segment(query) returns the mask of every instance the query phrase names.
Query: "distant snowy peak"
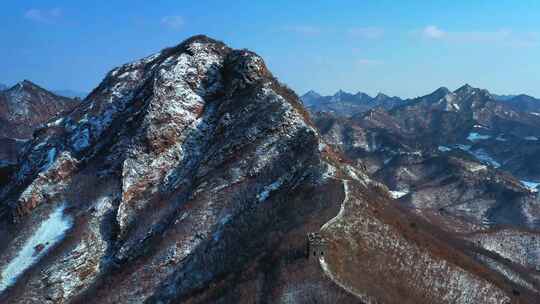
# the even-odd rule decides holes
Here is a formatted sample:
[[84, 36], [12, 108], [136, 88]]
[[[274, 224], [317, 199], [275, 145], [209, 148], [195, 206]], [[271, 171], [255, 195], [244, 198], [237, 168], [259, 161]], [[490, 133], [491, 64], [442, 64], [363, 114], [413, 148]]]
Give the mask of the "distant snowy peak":
[[5, 87], [6, 93], [12, 94], [25, 94], [44, 95], [55, 96], [61, 98], [65, 96], [45, 89], [29, 80], [24, 80], [19, 82], [11, 87]]
[[374, 99], [378, 100], [387, 99], [385, 98], [390, 98], [389, 96], [383, 93], [381, 93], [379, 92], [375, 97]]
[[473, 87], [467, 84], [466, 84], [452, 92], [447, 87], [442, 87], [427, 95], [411, 100], [411, 105], [419, 104], [419, 103], [432, 108], [450, 112], [468, 112], [477, 108], [484, 108], [487, 104], [496, 102], [492, 95], [486, 90]]
[[355, 97], [359, 99], [368, 100], [372, 99], [373, 98], [369, 95], [363, 92], [360, 92], [360, 91], [355, 94]]
[[342, 90], [340, 90], [334, 94], [331, 98], [330, 100], [333, 102], [341, 102], [345, 101], [354, 100], [355, 99], [355, 95], [352, 94], [344, 91]]
[[435, 96], [439, 96], [437, 97], [441, 98], [451, 93], [453, 93], [446, 87], [440, 87], [432, 93], [431, 94], [431, 95]]
[[[400, 97], [394, 96], [392, 97], [383, 93], [378, 93], [373, 99], [377, 105], [377, 106], [381, 106], [384, 108], [390, 108], [395, 105], [399, 104], [403, 101]], [[388, 107], [384, 104], [389, 104], [393, 106]]]
[[489, 99], [495, 101], [494, 97], [489, 91], [485, 89], [475, 88], [469, 85], [470, 84], [466, 84], [454, 91], [454, 93], [460, 97], [466, 97], [468, 98], [474, 96], [480, 96], [477, 98], [482, 98]]
[[0, 137], [24, 139], [31, 138], [33, 132], [39, 126], [55, 116], [65, 111], [73, 109], [78, 104], [72, 99], [59, 96], [39, 86], [28, 80], [24, 80], [9, 88], [0, 92], [0, 120], [6, 122], [0, 126]]
[[302, 96], [302, 98], [319, 98], [323, 96], [321, 95], [315, 91], [313, 90], [311, 90], [309, 91]]
[[474, 90], [476, 89], [472, 87], [472, 86], [468, 84], [464, 84], [464, 85], [454, 91], [454, 93], [459, 94], [469, 94]]
[[323, 96], [313, 90], [311, 90], [309, 91], [300, 97], [301, 101], [306, 105], [312, 105], [318, 102]]

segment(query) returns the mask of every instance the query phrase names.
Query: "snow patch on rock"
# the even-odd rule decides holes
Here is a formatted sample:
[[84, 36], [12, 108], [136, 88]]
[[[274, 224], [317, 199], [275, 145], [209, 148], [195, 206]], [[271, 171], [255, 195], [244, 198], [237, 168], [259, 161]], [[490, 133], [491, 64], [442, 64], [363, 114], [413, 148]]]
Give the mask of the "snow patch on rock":
[[438, 150], [441, 152], [448, 152], [452, 150], [451, 148], [444, 146], [438, 146]]
[[498, 135], [495, 140], [498, 141], [502, 142], [506, 142], [508, 140], [502, 136], [504, 135]]
[[81, 132], [77, 133], [74, 133], [71, 138], [73, 149], [78, 152], [90, 146], [90, 132], [88, 128], [84, 128]]
[[403, 197], [409, 193], [409, 190], [406, 189], [404, 190], [389, 191], [390, 194], [393, 199], [399, 199]]
[[488, 135], [485, 135], [474, 132], [472, 132], [468, 135], [467, 140], [474, 142], [482, 140], [486, 140], [492, 137]]
[[38, 229], [25, 243], [15, 258], [11, 260], [7, 266], [2, 271], [0, 278], [0, 292], [2, 292], [7, 288], [15, 283], [18, 277], [26, 271], [31, 266], [41, 259], [51, 248], [62, 240], [66, 233], [71, 227], [73, 223], [72, 219], [64, 214], [65, 205], [61, 205], [54, 210], [46, 220], [42, 223]]
[[276, 190], [280, 188], [283, 183], [283, 180], [280, 179], [266, 186], [262, 192], [257, 195], [257, 198], [259, 202], [263, 202], [269, 198], [271, 192]]
[[41, 171], [47, 171], [53, 164], [56, 158], [57, 153], [56, 148], [51, 148], [47, 153], [46, 160], [44, 164], [41, 168]]
[[525, 188], [526, 188], [531, 192], [539, 192], [539, 189], [540, 183], [536, 182], [521, 180], [521, 182]]
[[469, 153], [481, 162], [485, 163], [494, 167], [494, 168], [498, 168], [502, 165], [495, 159], [488, 154], [484, 149], [480, 148], [481, 149], [472, 150], [470, 145], [465, 145], [459, 144], [455, 146], [459, 149], [460, 149]]
[[472, 152], [471, 152], [477, 159], [494, 167], [494, 168], [498, 168], [501, 167], [501, 164], [492, 157], [483, 149], [479, 149]]

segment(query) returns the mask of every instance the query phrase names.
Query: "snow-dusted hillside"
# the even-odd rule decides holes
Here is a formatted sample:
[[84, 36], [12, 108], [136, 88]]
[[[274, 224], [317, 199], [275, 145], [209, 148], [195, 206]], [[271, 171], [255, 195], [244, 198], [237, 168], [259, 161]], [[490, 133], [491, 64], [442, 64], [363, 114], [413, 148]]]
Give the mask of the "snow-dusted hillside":
[[[458, 239], [399, 206], [386, 186], [367, 176], [368, 167], [352, 163], [325, 141], [296, 94], [275, 79], [260, 56], [247, 50], [236, 50], [205, 36], [195, 36], [172, 48], [113, 69], [96, 89], [75, 109], [48, 121], [25, 146], [10, 176], [0, 184], [0, 242], [1, 303], [401, 303], [508, 303], [518, 291], [525, 302], [536, 292], [526, 285], [514, 286], [513, 281], [477, 261], [477, 256], [486, 253], [470, 249], [470, 241]], [[308, 235], [319, 231], [328, 245], [323, 260], [307, 256]], [[366, 135], [368, 150], [377, 151], [383, 143]], [[410, 154], [420, 158], [421, 150]]]

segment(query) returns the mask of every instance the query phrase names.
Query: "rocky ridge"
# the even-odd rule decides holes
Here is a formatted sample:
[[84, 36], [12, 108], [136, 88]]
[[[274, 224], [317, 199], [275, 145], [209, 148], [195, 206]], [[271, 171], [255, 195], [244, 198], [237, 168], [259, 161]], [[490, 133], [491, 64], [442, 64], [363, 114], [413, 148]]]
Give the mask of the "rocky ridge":
[[300, 97], [304, 104], [310, 112], [314, 113], [319, 112], [329, 112], [344, 116], [351, 116], [357, 114], [363, 113], [371, 109], [379, 107], [386, 109], [390, 109], [404, 102], [403, 100], [397, 97], [391, 97], [381, 93], [377, 94], [374, 98], [367, 94], [360, 92], [353, 94], [341, 90], [330, 96], [322, 96], [314, 91], [310, 91]]
[[387, 185], [391, 195], [401, 207], [459, 239], [475, 242], [475, 259], [494, 271], [531, 290], [538, 290], [538, 266], [525, 260], [534, 261], [537, 254], [533, 240], [538, 237], [540, 199], [538, 195], [538, 172], [532, 159], [537, 147], [536, 135], [540, 130], [540, 125], [532, 113], [514, 109], [494, 99], [490, 92], [465, 85], [454, 92], [442, 87], [431, 94], [410, 101], [389, 111], [378, 109], [350, 118], [328, 113], [315, 114], [314, 120], [326, 142], [352, 162], [372, 174], [374, 179]]

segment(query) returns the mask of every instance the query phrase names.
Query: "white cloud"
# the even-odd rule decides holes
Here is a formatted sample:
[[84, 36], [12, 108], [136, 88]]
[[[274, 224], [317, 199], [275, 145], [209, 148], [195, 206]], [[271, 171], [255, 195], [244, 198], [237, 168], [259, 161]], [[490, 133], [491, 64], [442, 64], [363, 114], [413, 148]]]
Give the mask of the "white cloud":
[[185, 22], [184, 21], [183, 17], [176, 15], [174, 16], [166, 16], [161, 19], [161, 24], [162, 24], [171, 29], [176, 30], [177, 30], [181, 29]]
[[59, 8], [45, 9], [37, 9], [33, 8], [26, 11], [24, 15], [24, 18], [36, 22], [47, 23], [51, 23], [61, 17], [63, 13], [61, 9]]
[[421, 36], [434, 40], [442, 40], [453, 43], [489, 43], [513, 47], [526, 47], [538, 45], [540, 36], [536, 33], [531, 32], [527, 33], [523, 33], [515, 32], [509, 29], [501, 29], [490, 31], [446, 31], [434, 25], [430, 25], [425, 27], [421, 32]]
[[348, 31], [349, 35], [353, 37], [357, 37], [367, 39], [376, 39], [382, 37], [384, 34], [384, 29], [376, 27], [365, 27], [361, 28], [353, 28]]
[[423, 36], [430, 39], [439, 39], [444, 38], [447, 34], [447, 33], [436, 26], [432, 25], [429, 25], [424, 28], [422, 32]]
[[321, 29], [313, 26], [303, 25], [299, 25], [297, 26], [288, 26], [283, 28], [284, 31], [286, 31], [290, 32], [307, 36], [312, 36], [319, 35], [322, 31]]

